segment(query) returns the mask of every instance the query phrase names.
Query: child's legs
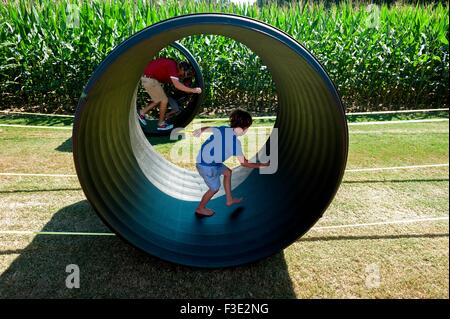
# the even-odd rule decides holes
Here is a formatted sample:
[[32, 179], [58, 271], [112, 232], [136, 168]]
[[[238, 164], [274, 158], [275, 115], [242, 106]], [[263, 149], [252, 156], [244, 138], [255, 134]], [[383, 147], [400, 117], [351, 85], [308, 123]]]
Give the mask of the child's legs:
[[169, 112], [165, 115], [166, 119], [170, 118], [171, 116], [176, 114], [180, 112], [180, 107], [179, 109], [178, 102], [172, 97], [168, 97], [168, 106], [170, 106], [171, 110], [170, 112]]
[[166, 113], [165, 117], [167, 118], [165, 119], [168, 119], [177, 112], [175, 111], [171, 111], [167, 113]]
[[[141, 115], [146, 113], [153, 108], [159, 103], [160, 105], [160, 120], [159, 124], [161, 124], [164, 119], [164, 115], [167, 108], [168, 99], [161, 85], [157, 80], [150, 78], [142, 77], [141, 82], [146, 91], [149, 95], [153, 102], [150, 103], [147, 107], [142, 110]], [[161, 113], [163, 119], [161, 122]]]
[[229, 168], [224, 165], [223, 164], [222, 173], [224, 176], [223, 182], [226, 196], [226, 205], [229, 206], [242, 202], [242, 198], [233, 198], [231, 191], [231, 182], [232, 172]]
[[232, 200], [231, 185], [231, 181], [232, 171], [227, 167], [226, 166], [223, 170], [223, 176], [224, 174], [223, 183], [227, 201], [231, 201]]
[[141, 110], [140, 114], [143, 115], [144, 115], [154, 108], [159, 102], [157, 102], [151, 101], [145, 108]]
[[206, 208], [207, 203], [208, 203], [213, 196], [217, 193], [217, 190], [215, 191], [208, 189], [208, 191], [203, 195], [201, 200], [198, 206], [198, 209], [201, 209]]
[[201, 177], [202, 177], [209, 189], [203, 196], [199, 204], [198, 209], [206, 208], [205, 207], [209, 201], [218, 191], [220, 187], [220, 175], [217, 170], [217, 167], [211, 166], [206, 166], [197, 164], [196, 167]]
[[160, 105], [159, 109], [160, 111], [159, 115], [159, 120], [158, 124], [160, 125], [164, 122], [165, 118], [165, 114], [167, 109], [168, 99], [166, 98], [168, 97], [164, 98], [160, 101]]

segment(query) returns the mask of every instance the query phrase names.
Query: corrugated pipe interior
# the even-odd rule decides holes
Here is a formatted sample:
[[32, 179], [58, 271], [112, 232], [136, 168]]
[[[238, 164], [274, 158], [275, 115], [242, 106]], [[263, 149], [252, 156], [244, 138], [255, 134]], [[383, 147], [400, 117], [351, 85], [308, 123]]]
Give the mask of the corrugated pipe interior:
[[[338, 92], [322, 66], [306, 49], [287, 34], [271, 26], [253, 19], [227, 14], [195, 14], [172, 18], [153, 25], [137, 33], [116, 47], [98, 67], [85, 87], [76, 112], [73, 134], [73, 152], [77, 173], [85, 195], [99, 216], [113, 231], [130, 244], [152, 255], [171, 262], [197, 267], [212, 268], [236, 266], [256, 261], [274, 254], [285, 248], [302, 236], [319, 220], [335, 196], [344, 174], [348, 151], [348, 131], [343, 107]], [[217, 213], [211, 218], [199, 218], [193, 213], [206, 187], [197, 172], [184, 169], [169, 162], [156, 152], [145, 137], [136, 117], [136, 93], [141, 74], [146, 65], [161, 49], [182, 38], [201, 34], [208, 34], [226, 36], [244, 44], [260, 57], [271, 73], [278, 95], [278, 110], [274, 128], [278, 138], [278, 164], [275, 174], [260, 174], [258, 169], [251, 170], [240, 167], [233, 170], [233, 193], [244, 198], [243, 204], [237, 207], [226, 207], [223, 191], [217, 194], [208, 205]], [[196, 114], [191, 114], [181, 125], [187, 124]]]

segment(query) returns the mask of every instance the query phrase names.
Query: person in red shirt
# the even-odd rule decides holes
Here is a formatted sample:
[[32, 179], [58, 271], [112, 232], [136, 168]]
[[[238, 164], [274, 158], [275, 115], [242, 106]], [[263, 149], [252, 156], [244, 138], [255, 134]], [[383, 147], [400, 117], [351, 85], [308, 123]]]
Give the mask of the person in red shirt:
[[166, 58], [158, 58], [148, 63], [141, 78], [141, 82], [146, 91], [151, 96], [151, 102], [146, 107], [139, 111], [139, 119], [142, 124], [146, 126], [144, 115], [159, 104], [159, 113], [158, 130], [169, 130], [173, 128], [173, 125], [170, 125], [165, 122], [165, 115], [167, 108], [168, 98], [162, 87], [162, 83], [170, 83], [174, 85], [176, 89], [180, 90], [187, 93], [194, 93], [199, 94], [203, 91], [199, 87], [191, 88], [183, 84], [179, 79], [191, 76], [192, 72], [192, 68], [190, 64], [186, 62], [178, 62], [172, 59]]

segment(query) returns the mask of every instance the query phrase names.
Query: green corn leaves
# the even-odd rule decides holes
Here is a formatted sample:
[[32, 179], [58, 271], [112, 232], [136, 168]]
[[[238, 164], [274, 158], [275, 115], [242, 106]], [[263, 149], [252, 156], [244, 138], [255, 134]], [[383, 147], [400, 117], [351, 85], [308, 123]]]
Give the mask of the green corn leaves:
[[[382, 109], [448, 107], [449, 57], [448, 4], [405, 4], [381, 5], [347, 2], [324, 2], [291, 1], [282, 7], [272, 3], [262, 6], [238, 6], [225, 1], [99, 0], [5, 0], [0, 7], [0, 107], [27, 107], [46, 112], [73, 112], [83, 87], [94, 69], [116, 45], [134, 33], [154, 23], [177, 15], [201, 12], [227, 12], [248, 16], [268, 23], [292, 35], [315, 55], [325, 67], [336, 84], [348, 110], [355, 111]], [[225, 105], [236, 106], [243, 104], [257, 113], [273, 112], [276, 106], [276, 91], [269, 74], [256, 56], [244, 46], [228, 38], [216, 36], [194, 36], [180, 40], [199, 60], [207, 84], [205, 108], [218, 111]], [[168, 50], [165, 54], [177, 56], [176, 52]]]

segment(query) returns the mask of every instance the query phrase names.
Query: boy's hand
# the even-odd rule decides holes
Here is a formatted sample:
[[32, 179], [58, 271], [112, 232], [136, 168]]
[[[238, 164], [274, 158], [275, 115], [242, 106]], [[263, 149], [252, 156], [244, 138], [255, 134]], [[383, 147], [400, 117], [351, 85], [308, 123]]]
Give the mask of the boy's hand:
[[195, 87], [197, 88], [193, 88], [192, 93], [194, 93], [198, 94], [202, 93], [202, 89], [199, 87]]
[[202, 129], [197, 129], [193, 131], [193, 136], [195, 137], [199, 137], [201, 134], [202, 133]]

